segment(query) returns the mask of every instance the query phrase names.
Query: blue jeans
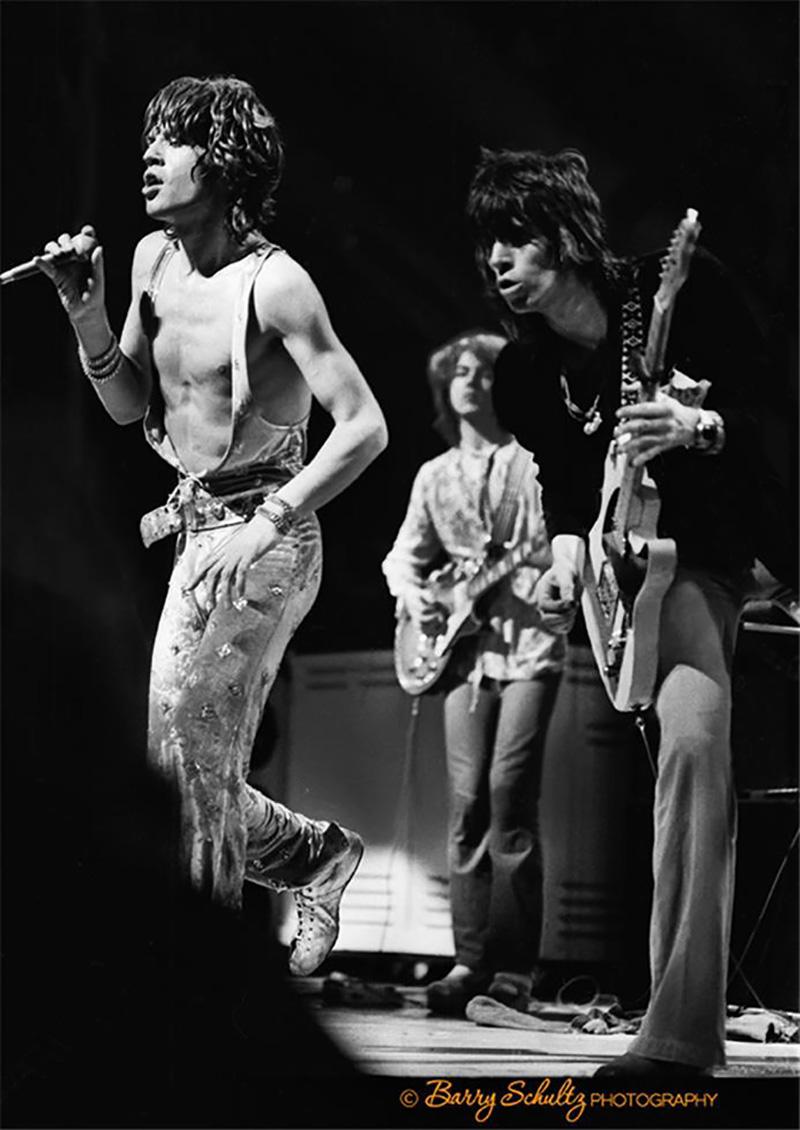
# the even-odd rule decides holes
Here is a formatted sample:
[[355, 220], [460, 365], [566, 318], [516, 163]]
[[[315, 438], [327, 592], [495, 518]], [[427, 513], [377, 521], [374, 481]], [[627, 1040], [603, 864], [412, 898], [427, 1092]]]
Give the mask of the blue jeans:
[[737, 625], [744, 594], [744, 582], [680, 567], [663, 603], [660, 629], [660, 685], [656, 701], [660, 738], [654, 812], [654, 890], [650, 929], [651, 993], [649, 1007], [631, 1051], [643, 1055], [705, 1067], [724, 1064], [726, 984], [734, 884], [736, 809], [730, 746], [731, 671]]
[[534, 680], [502, 682], [483, 678], [472, 710], [473, 687], [463, 681], [447, 692], [443, 703], [449, 790], [448, 860], [450, 871], [450, 897], [456, 961], [480, 972], [510, 971], [530, 972], [538, 956], [542, 915], [542, 866], [538, 810], [545, 739], [560, 677], [550, 675]]

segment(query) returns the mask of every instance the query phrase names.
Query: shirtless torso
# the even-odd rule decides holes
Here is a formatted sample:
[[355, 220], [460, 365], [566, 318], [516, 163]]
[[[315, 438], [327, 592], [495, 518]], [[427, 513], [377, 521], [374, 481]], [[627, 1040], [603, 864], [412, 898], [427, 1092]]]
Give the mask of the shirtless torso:
[[[335, 334], [321, 295], [306, 270], [282, 250], [262, 257], [246, 312], [238, 300], [243, 284], [267, 239], [254, 228], [239, 242], [225, 221], [226, 198], [218, 183], [195, 174], [201, 148], [169, 140], [157, 131], [145, 151], [144, 197], [149, 218], [173, 231], [175, 250], [165, 263], [153, 304], [149, 299], [154, 267], [164, 245], [165, 233], [156, 230], [140, 240], [133, 257], [130, 305], [120, 340], [121, 355], [110, 379], [93, 380], [93, 387], [109, 415], [120, 425], [144, 419], [157, 390], [163, 403], [163, 426], [181, 470], [199, 476], [217, 471], [230, 447], [235, 388], [232, 351], [235, 318], [246, 317], [246, 411], [280, 427], [306, 419], [313, 397], [329, 415], [334, 426], [316, 454], [280, 488], [281, 502], [299, 515], [315, 511], [352, 483], [387, 443], [383, 415], [358, 366]], [[113, 336], [106, 311], [103, 254], [91, 226], [81, 231], [83, 261], [75, 262], [76, 239], [65, 234], [45, 246], [48, 257], [36, 260], [54, 282], [87, 358], [113, 354]], [[247, 569], [279, 540], [279, 531], [261, 514], [198, 570], [193, 585], [212, 574], [225, 587], [239, 588]], [[87, 245], [91, 248], [89, 281], [84, 275]]]
[[[184, 469], [196, 474], [218, 465], [225, 455], [230, 435], [232, 384], [232, 337], [242, 289], [254, 268], [254, 252], [260, 246], [256, 241], [236, 259], [207, 277], [192, 269], [180, 247], [169, 256], [158, 279], [152, 335], [152, 380], [157, 378], [164, 404], [164, 426]], [[268, 422], [281, 426], [294, 424], [308, 416], [312, 393], [293, 358], [288, 354], [277, 326], [283, 308], [274, 301], [290, 285], [311, 284], [301, 267], [280, 249], [268, 256], [258, 272], [247, 319], [246, 346], [247, 372], [254, 410]], [[142, 240], [135, 259], [135, 275], [145, 293], [165, 237], [156, 232]], [[140, 301], [133, 304], [139, 315], [130, 318], [123, 341], [145, 369], [150, 368], [143, 333]]]
[[[387, 444], [383, 414], [356, 363], [334, 332], [321, 296], [306, 271], [264, 235], [283, 160], [275, 123], [248, 83], [232, 78], [178, 79], [155, 95], [145, 116], [142, 193], [148, 218], [160, 228], [140, 240], [133, 257], [130, 304], [119, 343], [111, 328], [105, 301], [104, 256], [93, 227], [50, 241], [36, 263], [52, 280], [78, 340], [82, 368], [108, 415], [119, 425], [143, 421], [147, 440], [179, 473], [167, 503], [167, 532], [178, 533], [171, 577], [153, 649], [148, 749], [153, 764], [180, 792], [181, 859], [194, 886], [230, 908], [240, 907], [246, 866], [251, 863], [260, 882], [300, 891], [299, 928], [289, 964], [292, 972], [311, 973], [337, 940], [339, 901], [364, 849], [357, 835], [298, 815], [249, 786], [246, 780], [251, 749], [267, 696], [292, 635], [313, 604], [321, 577], [321, 534], [315, 511], [354, 481]], [[305, 461], [304, 429], [313, 397], [331, 418], [332, 429], [309, 462]], [[246, 470], [256, 481], [248, 506], [237, 506], [238, 490], [213, 490]], [[282, 474], [259, 478], [264, 467]]]

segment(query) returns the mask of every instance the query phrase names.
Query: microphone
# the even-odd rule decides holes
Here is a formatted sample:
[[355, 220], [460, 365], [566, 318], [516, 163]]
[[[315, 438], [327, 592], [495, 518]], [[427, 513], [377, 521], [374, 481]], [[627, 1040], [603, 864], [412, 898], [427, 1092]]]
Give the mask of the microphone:
[[[41, 273], [34, 260], [30, 260], [0, 273], [0, 285], [12, 283]], [[73, 250], [59, 259], [59, 263], [72, 263], [77, 260], [86, 259], [88, 251], [92, 248], [93, 240], [89, 237], [82, 234], [75, 238], [81, 246], [79, 250]], [[55, 261], [53, 255], [46, 255], [39, 257], [50, 263]]]

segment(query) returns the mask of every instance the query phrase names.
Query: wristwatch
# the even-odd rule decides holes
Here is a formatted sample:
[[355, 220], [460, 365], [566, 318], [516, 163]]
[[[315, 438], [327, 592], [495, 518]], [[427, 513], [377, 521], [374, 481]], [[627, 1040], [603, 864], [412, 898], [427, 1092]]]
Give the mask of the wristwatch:
[[283, 499], [275, 494], [267, 496], [256, 511], [271, 521], [278, 533], [284, 535], [292, 528], [297, 516], [295, 509]]
[[694, 449], [703, 454], [717, 454], [724, 445], [725, 437], [724, 424], [722, 418], [717, 412], [700, 409], [699, 415], [694, 434]]

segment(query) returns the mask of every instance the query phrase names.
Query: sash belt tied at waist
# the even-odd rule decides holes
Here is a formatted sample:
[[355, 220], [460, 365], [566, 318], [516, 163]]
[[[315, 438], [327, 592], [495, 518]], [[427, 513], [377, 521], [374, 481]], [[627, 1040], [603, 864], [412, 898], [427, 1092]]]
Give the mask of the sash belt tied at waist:
[[249, 519], [266, 496], [274, 491], [291, 477], [286, 470], [270, 465], [251, 465], [205, 478], [181, 473], [177, 485], [170, 495], [165, 505], [147, 513], [140, 519], [140, 531], [143, 543], [147, 547], [173, 533], [213, 528], [240, 522], [242, 517]]

